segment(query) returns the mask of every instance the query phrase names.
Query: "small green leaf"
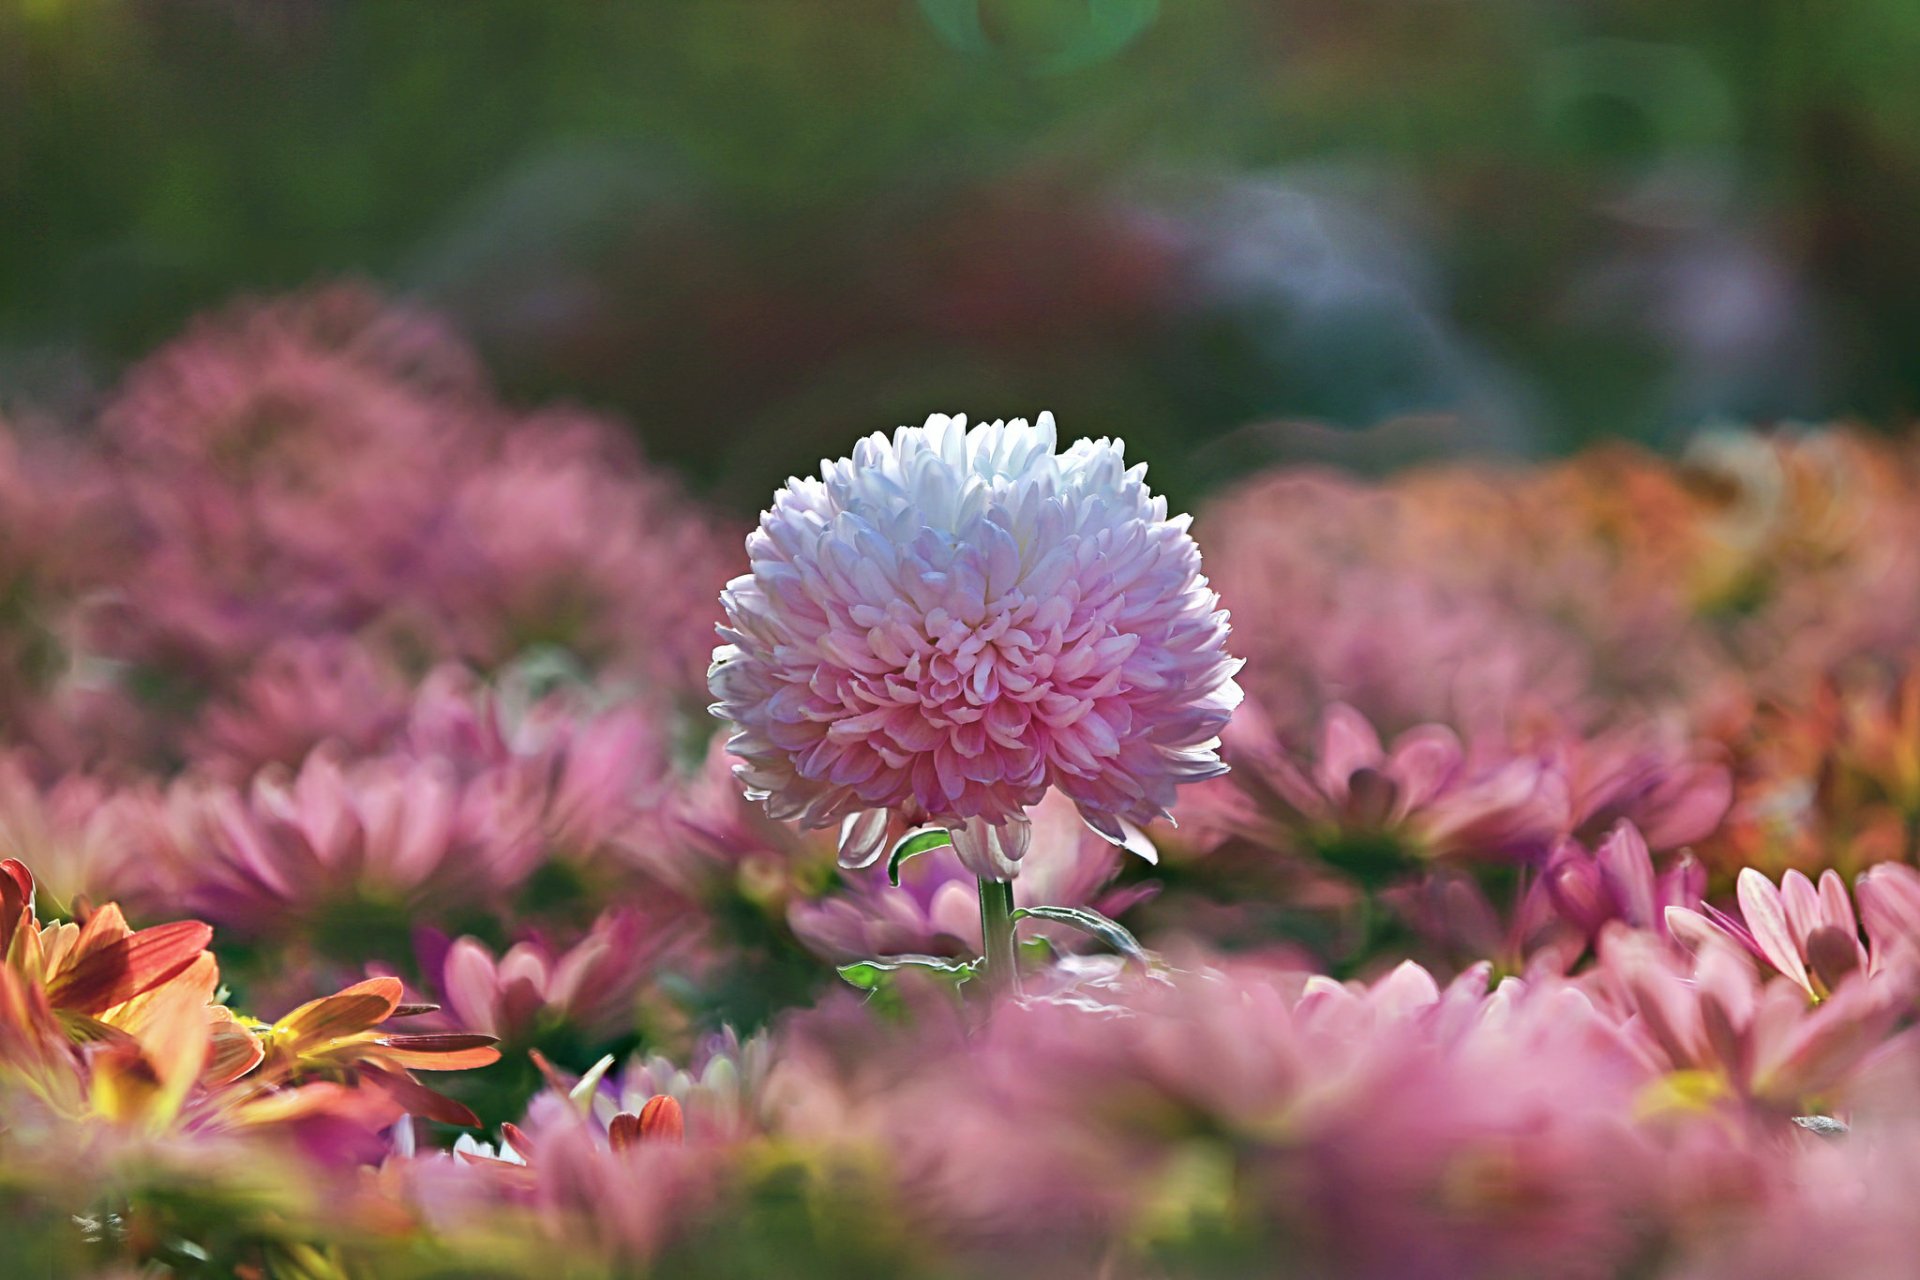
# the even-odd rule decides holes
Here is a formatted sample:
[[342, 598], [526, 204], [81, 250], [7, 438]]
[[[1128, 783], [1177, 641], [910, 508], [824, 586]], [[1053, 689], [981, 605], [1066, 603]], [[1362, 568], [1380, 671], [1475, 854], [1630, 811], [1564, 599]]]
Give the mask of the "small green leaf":
[[1130, 931], [1115, 921], [1097, 912], [1082, 908], [1051, 906], [1018, 908], [1013, 914], [1014, 919], [1030, 918], [1068, 925], [1095, 936], [1115, 951], [1145, 966], [1151, 966], [1151, 956]]
[[895, 846], [888, 859], [887, 872], [890, 885], [899, 886], [899, 869], [906, 860], [921, 853], [951, 845], [951, 836], [947, 830], [938, 828], [923, 828], [909, 833]]
[[851, 985], [862, 990], [872, 991], [880, 988], [890, 974], [908, 970], [918, 970], [950, 977], [961, 983], [976, 975], [978, 961], [962, 961], [928, 955], [900, 955], [859, 961], [837, 967], [840, 976]]

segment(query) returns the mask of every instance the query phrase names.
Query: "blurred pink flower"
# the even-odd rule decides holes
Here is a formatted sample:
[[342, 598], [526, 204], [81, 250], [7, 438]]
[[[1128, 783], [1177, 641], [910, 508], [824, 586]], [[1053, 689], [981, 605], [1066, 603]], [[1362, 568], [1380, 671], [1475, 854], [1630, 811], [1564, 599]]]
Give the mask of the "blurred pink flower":
[[1570, 926], [1556, 907], [1543, 877], [1528, 866], [1516, 870], [1512, 893], [1498, 906], [1485, 885], [1465, 868], [1438, 865], [1411, 882], [1385, 889], [1380, 896], [1417, 935], [1438, 947], [1442, 956], [1458, 965], [1487, 961], [1504, 974], [1564, 974], [1579, 958], [1585, 946], [1584, 936]]
[[271, 765], [243, 787], [189, 779], [176, 783], [154, 807], [142, 843], [195, 910], [237, 932], [269, 937], [299, 923], [320, 923], [343, 909], [355, 913], [374, 905], [399, 914], [429, 909], [439, 919], [451, 911], [496, 901], [530, 872], [540, 855], [541, 794], [498, 772], [464, 779], [443, 759], [385, 756], [351, 762], [323, 747], [294, 771]]
[[584, 1097], [573, 1096], [580, 1084], [561, 1076], [530, 1102], [524, 1128], [532, 1145], [567, 1112], [580, 1113], [604, 1135], [609, 1135], [619, 1115], [640, 1115], [650, 1101], [661, 1096], [675, 1100], [682, 1114], [685, 1141], [696, 1143], [732, 1143], [767, 1132], [773, 1099], [767, 1092], [777, 1060], [777, 1043], [765, 1033], [744, 1039], [729, 1028], [703, 1039], [684, 1068], [663, 1056], [634, 1057], [594, 1082]]
[[843, 857], [850, 867], [870, 864], [886, 850], [888, 830], [929, 823], [950, 828], [961, 860], [978, 875], [1011, 879], [1028, 844], [1026, 811], [1053, 787], [1071, 797], [1088, 822], [1114, 842], [1140, 842], [1136, 827], [1163, 814], [1180, 784], [1219, 774], [1218, 735], [1240, 696], [1224, 646], [1227, 616], [1216, 609], [1184, 518], [1171, 519], [1114, 441], [1080, 441], [1057, 454], [1052, 416], [966, 428], [964, 419], [933, 415], [924, 426], [863, 439], [850, 458], [824, 465], [822, 479], [793, 482], [778, 494], [747, 545], [753, 572], [732, 581], [722, 599], [729, 619], [710, 675], [718, 713], [733, 721], [742, 780], [773, 816], [816, 828], [844, 822]]
[[343, 635], [288, 638], [274, 642], [234, 680], [226, 694], [206, 707], [186, 735], [194, 762], [227, 778], [242, 778], [266, 764], [296, 765], [318, 746], [331, 742], [351, 752], [372, 751], [406, 721], [412, 690], [391, 662], [367, 645]]
[[129, 838], [129, 823], [136, 808], [105, 779], [84, 773], [62, 773], [44, 785], [22, 752], [0, 750], [0, 859], [13, 858], [33, 868], [43, 900], [68, 913], [85, 904], [125, 899], [142, 907], [159, 908], [165, 905], [153, 868], [137, 854]]
[[1434, 859], [1531, 860], [1541, 858], [1568, 826], [1568, 784], [1562, 767], [1546, 757], [1471, 753], [1451, 730], [1435, 724], [1408, 730], [1387, 746], [1359, 712], [1338, 703], [1325, 711], [1313, 756], [1304, 761], [1289, 752], [1255, 712], [1243, 712], [1227, 732], [1226, 753], [1236, 772], [1198, 792], [1184, 815], [1203, 829], [1239, 834], [1272, 847], [1313, 853], [1366, 882], [1390, 878]]
[[1601, 939], [1597, 982], [1619, 1002], [1645, 1058], [1664, 1074], [1661, 1083], [1643, 1102], [1643, 1108], [1685, 1110], [1731, 1098], [1778, 1117], [1819, 1113], [1844, 1103], [1847, 1086], [1882, 1048], [1913, 998], [1910, 974], [1898, 982], [1844, 984], [1818, 1004], [1810, 1004], [1805, 989], [1793, 980], [1761, 982], [1747, 953], [1722, 937], [1703, 937], [1697, 954], [1681, 955], [1649, 934], [1611, 927]]
[[1113, 1236], [1174, 1249], [1198, 1223], [1215, 1224], [1242, 1249], [1222, 1271], [1253, 1274], [1279, 1256], [1300, 1273], [1351, 1276], [1611, 1275], [1644, 1247], [1659, 1151], [1626, 1120], [1651, 1073], [1607, 1015], [1566, 983], [1505, 981], [1490, 994], [1484, 965], [1443, 989], [1419, 967], [1405, 964], [1368, 988], [1250, 966], [1133, 983], [1104, 1005], [1041, 1001], [1003, 1006], [978, 1030], [921, 1021], [915, 1046], [843, 1044], [825, 1018], [789, 1028], [777, 1068], [786, 1133], [882, 1154], [918, 1239], [950, 1242], [964, 1260], [1017, 1259], [1041, 1273], [1078, 1274]]
[[1818, 887], [1798, 870], [1788, 870], [1777, 888], [1762, 872], [1744, 867], [1735, 881], [1741, 915], [1737, 919], [1702, 901], [1699, 910], [1677, 904], [1666, 909], [1667, 927], [1681, 941], [1697, 946], [1718, 937], [1729, 940], [1800, 987], [1810, 999], [1822, 999], [1855, 974], [1869, 972], [1869, 957], [1851, 899], [1840, 876], [1830, 868], [1821, 873]]
[[209, 680], [276, 637], [359, 626], [416, 587], [425, 543], [442, 516], [449, 477], [499, 425], [472, 354], [436, 322], [356, 288], [333, 288], [266, 303], [247, 302], [208, 317], [134, 369], [101, 417], [101, 429], [147, 540], [134, 572], [127, 574], [112, 637], [116, 653]]
[[1879, 863], [1863, 872], [1855, 881], [1855, 891], [1864, 928], [1872, 944], [1869, 969], [1876, 972], [1899, 962], [1920, 963], [1920, 871], [1900, 863]]
[[448, 493], [447, 521], [419, 585], [433, 596], [454, 652], [491, 667], [539, 644], [558, 645], [590, 664], [639, 677], [683, 701], [703, 691], [715, 625], [721, 620], [717, 593], [739, 568], [739, 542], [720, 536], [718, 522], [697, 507], [668, 475], [645, 465], [627, 434], [600, 420], [569, 414], [549, 414], [522, 421]]
[[583, 939], [562, 953], [536, 939], [518, 942], [498, 957], [479, 940], [465, 936], [452, 943], [442, 960], [436, 986], [454, 1023], [516, 1045], [528, 1044], [556, 1025], [565, 1025], [595, 1044], [616, 1038], [634, 1029], [637, 994], [679, 932], [665, 919], [648, 919], [635, 907], [615, 907], [603, 912]]
[[690, 773], [671, 778], [653, 817], [654, 827], [631, 843], [631, 855], [643, 869], [685, 892], [703, 896], [729, 891], [744, 880], [772, 882], [797, 868], [804, 871], [830, 866], [834, 854], [832, 837], [821, 832], [800, 830], [768, 817], [764, 807], [745, 798], [734, 772], [740, 763], [727, 752], [723, 738], [715, 736], [703, 761]]
[[31, 745], [38, 753], [63, 766], [76, 768], [137, 755], [147, 730], [86, 647], [86, 618], [94, 603], [109, 589], [125, 557], [130, 530], [112, 496], [110, 479], [96, 457], [53, 439], [17, 430], [0, 419], [0, 723], [12, 745]]
[[1640, 722], [1631, 728], [1564, 737], [1561, 748], [1567, 756], [1573, 830], [1599, 835], [1623, 820], [1631, 822], [1647, 845], [1659, 850], [1675, 849], [1708, 838], [1716, 829], [1732, 804], [1733, 780], [1722, 750], [1703, 742], [1688, 742], [1672, 723]]
[[1707, 889], [1707, 871], [1691, 854], [1683, 853], [1672, 859], [1665, 870], [1657, 873], [1647, 842], [1632, 822], [1622, 819], [1590, 853], [1573, 841], [1562, 842], [1553, 853], [1543, 874], [1543, 883], [1558, 914], [1588, 939], [1595, 939], [1608, 922], [1618, 920], [1633, 928], [1667, 934], [1670, 909], [1691, 910], [1701, 902]]
[[1531, 712], [1567, 713], [1582, 706], [1592, 670], [1585, 645], [1541, 610], [1529, 610], [1499, 578], [1523, 570], [1526, 549], [1511, 542], [1464, 550], [1422, 516], [1418, 496], [1312, 469], [1292, 468], [1267, 473], [1223, 493], [1200, 510], [1196, 525], [1215, 585], [1238, 623], [1236, 634], [1248, 664], [1241, 681], [1284, 734], [1311, 731], [1331, 703], [1351, 704], [1389, 733], [1429, 723], [1447, 724], [1470, 736], [1502, 731]]

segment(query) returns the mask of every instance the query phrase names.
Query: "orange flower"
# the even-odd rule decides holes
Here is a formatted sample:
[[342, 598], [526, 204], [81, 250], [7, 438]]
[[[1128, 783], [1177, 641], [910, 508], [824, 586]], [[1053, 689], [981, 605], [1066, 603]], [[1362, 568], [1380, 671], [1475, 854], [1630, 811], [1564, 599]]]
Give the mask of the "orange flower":
[[325, 1080], [368, 1083], [409, 1113], [469, 1127], [479, 1122], [467, 1108], [417, 1083], [409, 1070], [461, 1070], [491, 1065], [500, 1056], [493, 1036], [459, 1033], [409, 1035], [391, 1033], [380, 1028], [389, 1019], [427, 1011], [429, 1007], [401, 1005], [402, 985], [397, 978], [375, 977], [301, 1006], [260, 1032], [270, 1072], [294, 1081]]
[[41, 924], [36, 917], [34, 879], [21, 862], [0, 863], [0, 1071], [63, 1113], [160, 1131], [189, 1113], [187, 1123], [203, 1129], [278, 1124], [326, 1113], [379, 1130], [403, 1112], [468, 1126], [478, 1123], [469, 1110], [416, 1082], [412, 1070], [457, 1070], [488, 1065], [500, 1056], [491, 1036], [450, 1033], [427, 1035], [394, 1034], [381, 1026], [390, 1019], [427, 1011], [432, 1006], [402, 1006], [399, 980], [379, 977], [301, 1006], [271, 1026], [236, 1014], [214, 1000], [219, 981], [208, 925], [191, 920], [132, 931], [117, 905], [105, 905], [78, 922]]

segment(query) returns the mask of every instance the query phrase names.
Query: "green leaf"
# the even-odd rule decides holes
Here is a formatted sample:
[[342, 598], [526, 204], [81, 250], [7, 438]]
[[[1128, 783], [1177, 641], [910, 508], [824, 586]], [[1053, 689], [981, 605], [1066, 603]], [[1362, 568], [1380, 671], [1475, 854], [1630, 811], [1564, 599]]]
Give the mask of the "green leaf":
[[856, 988], [870, 991], [879, 989], [891, 974], [908, 970], [929, 972], [953, 978], [957, 982], [963, 982], [975, 976], [979, 961], [962, 961], [927, 955], [900, 955], [859, 961], [837, 967], [843, 979]]
[[888, 859], [887, 872], [890, 885], [899, 886], [899, 869], [906, 860], [921, 853], [951, 845], [951, 836], [947, 830], [938, 828], [923, 828], [907, 834], [893, 849]]
[[1049, 906], [1037, 906], [1015, 909], [1013, 919], [1029, 918], [1068, 925], [1095, 936], [1115, 951], [1145, 966], [1151, 966], [1151, 956], [1130, 931], [1115, 921], [1097, 912], [1084, 908]]

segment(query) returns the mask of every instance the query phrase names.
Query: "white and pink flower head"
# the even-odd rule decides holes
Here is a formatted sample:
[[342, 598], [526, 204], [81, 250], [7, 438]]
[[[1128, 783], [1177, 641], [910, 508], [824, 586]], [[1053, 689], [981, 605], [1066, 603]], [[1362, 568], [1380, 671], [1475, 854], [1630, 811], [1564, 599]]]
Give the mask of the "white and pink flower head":
[[733, 721], [737, 775], [773, 817], [816, 828], [842, 823], [842, 862], [859, 867], [879, 858], [892, 834], [923, 824], [947, 829], [967, 866], [982, 876], [1012, 878], [1028, 843], [1027, 809], [1058, 788], [1101, 835], [1150, 855], [1139, 826], [1165, 814], [1179, 784], [1219, 775], [1218, 736], [1241, 697], [1225, 645], [1229, 623], [1204, 575], [1186, 516], [1171, 518], [1116, 440], [1078, 441], [1059, 453], [1051, 414], [975, 426], [944, 415], [859, 441], [851, 458], [823, 464], [820, 478], [789, 481], [747, 542], [751, 568], [722, 593], [727, 618], [710, 676], [717, 714]]

